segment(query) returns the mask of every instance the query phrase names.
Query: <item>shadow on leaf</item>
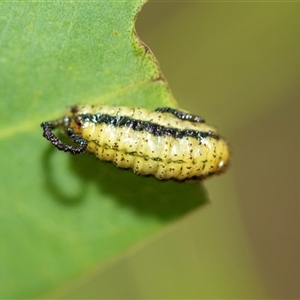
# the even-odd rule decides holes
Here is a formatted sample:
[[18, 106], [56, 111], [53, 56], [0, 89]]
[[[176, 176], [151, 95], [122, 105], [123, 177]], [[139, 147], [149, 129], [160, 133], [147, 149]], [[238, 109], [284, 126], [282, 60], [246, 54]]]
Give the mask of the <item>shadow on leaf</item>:
[[[54, 167], [51, 162], [52, 151], [57, 151], [51, 146], [45, 153], [43, 159], [46, 185], [47, 189], [57, 201], [66, 205], [78, 205], [86, 198], [87, 192], [87, 187], [92, 184], [96, 185], [99, 192], [99, 201], [101, 201], [101, 194], [109, 195], [122, 206], [129, 206], [140, 214], [151, 215], [168, 220], [176, 218], [208, 202], [204, 187], [198, 182], [189, 182], [183, 183], [172, 181], [160, 181], [153, 177], [136, 176], [132, 171], [117, 168], [111, 163], [97, 160], [94, 155], [87, 154], [73, 156], [69, 155], [70, 163], [70, 170], [75, 172], [82, 183], [80, 187], [76, 187], [73, 195], [69, 195], [63, 190], [55, 177]], [[63, 166], [57, 166], [57, 168], [63, 168]]]

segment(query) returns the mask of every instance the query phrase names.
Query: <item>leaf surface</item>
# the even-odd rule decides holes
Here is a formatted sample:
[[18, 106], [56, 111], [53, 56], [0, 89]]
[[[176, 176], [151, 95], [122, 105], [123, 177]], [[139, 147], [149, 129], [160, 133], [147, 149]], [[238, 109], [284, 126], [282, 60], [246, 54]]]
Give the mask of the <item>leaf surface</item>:
[[204, 192], [198, 183], [180, 184], [173, 182], [160, 182], [153, 178], [138, 177], [131, 172], [118, 169], [111, 164], [98, 161], [93, 155], [72, 156], [58, 151], [42, 138], [41, 122], [61, 117], [66, 107], [79, 103], [100, 103], [113, 105], [140, 106], [152, 109], [161, 106], [177, 106], [150, 50], [140, 42], [134, 33], [134, 21], [145, 0], [73, 2], [66, 1], [2, 2], [0, 8], [0, 120], [2, 129], [0, 135], [1, 167], [0, 220], [1, 236], [0, 259], [0, 298], [19, 298], [34, 297], [46, 292], [96, 266], [100, 266], [108, 260], [149, 236], [184, 214], [205, 202]]

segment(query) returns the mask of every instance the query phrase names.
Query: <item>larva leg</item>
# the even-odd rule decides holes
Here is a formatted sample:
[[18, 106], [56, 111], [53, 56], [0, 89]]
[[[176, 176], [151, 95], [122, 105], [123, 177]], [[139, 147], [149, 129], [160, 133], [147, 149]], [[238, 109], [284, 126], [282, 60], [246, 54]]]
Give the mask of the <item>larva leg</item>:
[[178, 118], [182, 120], [186, 120], [188, 121], [200, 123], [204, 123], [205, 121], [204, 119], [199, 116], [193, 115], [192, 114], [180, 111], [179, 110], [168, 107], [161, 107], [154, 110], [157, 112], [166, 113], [170, 113], [177, 117]]
[[71, 140], [75, 143], [80, 145], [78, 147], [74, 147], [69, 145], [67, 145], [61, 141], [58, 137], [53, 134], [52, 130], [56, 128], [57, 127], [59, 123], [56, 121], [52, 122], [44, 122], [40, 125], [43, 129], [43, 137], [44, 137], [54, 145], [57, 149], [65, 152], [69, 152], [75, 155], [75, 154], [79, 154], [84, 153], [87, 147], [88, 142], [84, 139], [82, 138], [78, 135], [74, 133], [72, 129], [68, 128], [67, 130], [67, 134]]

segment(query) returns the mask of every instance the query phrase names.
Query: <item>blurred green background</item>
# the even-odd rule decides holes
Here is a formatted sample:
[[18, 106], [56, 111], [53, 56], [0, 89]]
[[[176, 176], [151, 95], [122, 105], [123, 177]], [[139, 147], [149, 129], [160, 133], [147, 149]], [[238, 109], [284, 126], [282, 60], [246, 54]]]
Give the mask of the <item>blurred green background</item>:
[[145, 245], [131, 251], [93, 277], [88, 277], [89, 284], [80, 282], [78, 291], [72, 295], [80, 297], [81, 286], [83, 295], [88, 296], [87, 290], [93, 295], [93, 286], [106, 298], [300, 298], [300, 244], [299, 229], [300, 193], [298, 188], [299, 176], [299, 141], [298, 136], [300, 60], [300, 3], [269, 2], [169, 2], [149, 1], [138, 16], [137, 31], [140, 37], [154, 52], [180, 106], [204, 117], [208, 123], [216, 125], [232, 145], [232, 165], [227, 175], [211, 179], [205, 182], [211, 203], [191, 214]]
[[[205, 225], [202, 219], [217, 209], [236, 209], [243, 232], [243, 238], [252, 257], [258, 280], [262, 283], [270, 298], [300, 298], [300, 220], [299, 163], [298, 156], [300, 148], [298, 119], [300, 115], [300, 7], [299, 3], [215, 2], [166, 2], [165, 3], [153, 2], [146, 5], [138, 18], [137, 29], [140, 36], [151, 48], [156, 56], [177, 100], [181, 106], [202, 116], [210, 123], [215, 124], [230, 141], [233, 150], [231, 170], [227, 175], [205, 182], [212, 203], [185, 220], [163, 240], [157, 241], [157, 248], [181, 249], [182, 253], [176, 257], [179, 266], [167, 266], [169, 276], [175, 276], [176, 272], [188, 273], [185, 278], [201, 272], [201, 266], [194, 263], [196, 254], [201, 261], [201, 245], [203, 241], [200, 228]], [[160, 255], [160, 250], [155, 250], [150, 253], [154, 258], [146, 258], [137, 269], [140, 273], [143, 269], [143, 264]], [[229, 232], [227, 237], [219, 236], [225, 245], [232, 237]], [[215, 220], [216, 225], [223, 222], [221, 217]], [[136, 269], [136, 259], [132, 259], [133, 269]], [[168, 250], [161, 252], [167, 256]], [[184, 250], [181, 246], [184, 239]], [[144, 252], [150, 255], [145, 248]]]

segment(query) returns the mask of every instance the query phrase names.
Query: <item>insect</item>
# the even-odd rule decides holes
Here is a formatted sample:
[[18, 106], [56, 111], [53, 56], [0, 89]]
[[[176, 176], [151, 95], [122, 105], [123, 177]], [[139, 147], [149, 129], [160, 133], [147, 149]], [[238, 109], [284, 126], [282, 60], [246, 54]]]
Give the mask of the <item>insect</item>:
[[[182, 181], [189, 179], [201, 179], [210, 175], [224, 172], [228, 166], [230, 154], [229, 146], [224, 139], [220, 136], [215, 128], [206, 124], [203, 118], [186, 112], [167, 107], [162, 107], [152, 111], [142, 108], [119, 107], [96, 105], [73, 105], [61, 119], [41, 123], [44, 137], [60, 150], [74, 154], [79, 154], [88, 151], [94, 153], [100, 160], [111, 161], [119, 168], [132, 169], [137, 175], [152, 175], [161, 180], [173, 179]], [[59, 127], [77, 146], [64, 144], [52, 131]]]

